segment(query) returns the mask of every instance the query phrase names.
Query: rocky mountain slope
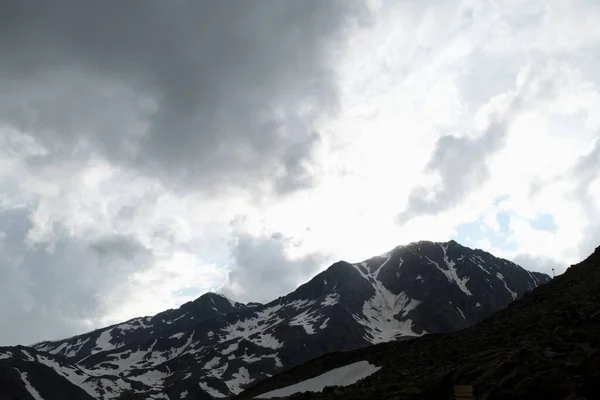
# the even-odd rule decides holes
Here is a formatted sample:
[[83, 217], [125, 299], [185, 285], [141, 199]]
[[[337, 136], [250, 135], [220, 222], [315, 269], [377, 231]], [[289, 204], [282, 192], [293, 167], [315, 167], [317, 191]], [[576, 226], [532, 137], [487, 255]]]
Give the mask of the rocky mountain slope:
[[[383, 255], [355, 264], [339, 261], [293, 292], [264, 305], [235, 303], [220, 295], [209, 293], [175, 310], [169, 310], [152, 317], [136, 318], [126, 322], [60, 341], [39, 343], [31, 348], [0, 348], [0, 387], [10, 384], [13, 392], [28, 385], [14, 373], [28, 366], [27, 378], [33, 388], [42, 392], [53, 375], [72, 383], [72, 398], [153, 398], [157, 399], [220, 398], [235, 395], [251, 384], [330, 352], [355, 349], [392, 340], [402, 340], [432, 333], [454, 331], [473, 325], [549, 279], [547, 275], [527, 271], [511, 262], [496, 258], [485, 252], [464, 247], [455, 242], [437, 243], [421, 241], [398, 247]], [[2, 378], [5, 373], [13, 377], [8, 380]]]
[[318, 393], [297, 393], [289, 398], [334, 399], [378, 399], [399, 400], [452, 398], [454, 385], [473, 385], [475, 398], [484, 400], [517, 399], [597, 399], [600, 392], [600, 273], [600, 246], [591, 256], [579, 264], [570, 267], [565, 273], [473, 327], [450, 334], [434, 334], [408, 341], [386, 343], [349, 352], [329, 354], [258, 384], [239, 395], [238, 399], [260, 398], [302, 390], [320, 381], [321, 386], [340, 381], [333, 372], [361, 365], [364, 378], [352, 385], [340, 387], [326, 387]]

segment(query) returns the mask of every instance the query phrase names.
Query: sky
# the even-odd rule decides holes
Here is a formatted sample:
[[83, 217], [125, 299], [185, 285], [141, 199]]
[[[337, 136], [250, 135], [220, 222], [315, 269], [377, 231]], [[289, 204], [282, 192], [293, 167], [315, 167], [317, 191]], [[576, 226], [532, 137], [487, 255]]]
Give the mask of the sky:
[[42, 2], [3, 0], [0, 16], [0, 306], [0, 345], [26, 344], [68, 336], [181, 305], [208, 291], [218, 291], [237, 301], [268, 301], [287, 293], [337, 260], [360, 261], [415, 240], [451, 240], [510, 259], [531, 270], [561, 273], [600, 245], [600, 54], [600, 2], [593, 0], [333, 0], [318, 2], [253, 0], [88, 2], [77, 0]]

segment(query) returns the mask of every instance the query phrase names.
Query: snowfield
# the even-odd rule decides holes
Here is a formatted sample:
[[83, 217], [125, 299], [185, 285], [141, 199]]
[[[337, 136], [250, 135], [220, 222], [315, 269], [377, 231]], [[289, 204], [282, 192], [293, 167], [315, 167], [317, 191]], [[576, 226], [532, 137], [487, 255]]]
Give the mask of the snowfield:
[[34, 400], [43, 400], [43, 399], [39, 393], [30, 383], [27, 378], [27, 374], [28, 373], [19, 371], [21, 378], [24, 383], [27, 390]]
[[380, 370], [382, 367], [375, 366], [366, 361], [360, 361], [355, 363], [334, 369], [313, 378], [279, 389], [254, 397], [264, 399], [290, 396], [296, 393], [307, 392], [319, 392], [328, 386], [349, 386], [367, 377]]
[[[406, 318], [408, 313], [416, 308], [422, 302], [410, 298], [403, 292], [397, 295], [390, 292], [378, 278], [379, 273], [386, 264], [391, 260], [390, 255], [372, 272], [366, 262], [353, 266], [361, 275], [361, 276], [371, 284], [375, 293], [373, 297], [365, 302], [362, 311], [362, 315], [354, 315], [355, 320], [366, 328], [367, 335], [366, 339], [374, 344], [390, 341], [402, 336], [419, 336], [425, 334], [425, 332], [418, 334], [413, 331], [413, 324], [412, 320]], [[398, 267], [399, 269], [402, 264], [402, 259]]]

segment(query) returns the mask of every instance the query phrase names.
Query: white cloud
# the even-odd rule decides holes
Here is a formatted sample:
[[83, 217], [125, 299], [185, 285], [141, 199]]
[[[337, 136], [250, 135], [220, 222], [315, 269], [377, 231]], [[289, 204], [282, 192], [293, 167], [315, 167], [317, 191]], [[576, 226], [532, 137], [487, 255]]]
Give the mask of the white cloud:
[[[113, 69], [100, 96], [79, 80], [77, 88], [64, 86], [59, 78], [75, 72], [64, 70], [51, 81], [31, 79], [24, 92], [12, 84], [13, 108], [32, 99], [42, 107], [36, 118], [47, 118], [59, 103], [48, 104], [56, 97], [82, 103], [57, 117], [61, 126], [79, 127], [93, 124], [80, 141], [61, 142], [56, 134], [34, 132], [38, 121], [21, 130], [6, 112], [0, 113], [0, 209], [9, 213], [19, 209], [22, 243], [8, 247], [9, 229], [1, 228], [3, 276], [9, 277], [15, 300], [26, 313], [40, 306], [42, 299], [31, 283], [41, 259], [66, 274], [74, 259], [83, 272], [95, 268], [88, 250], [99, 243], [121, 253], [130, 248], [110, 241], [122, 237], [148, 251], [135, 261], [110, 261], [118, 280], [102, 281], [95, 286], [83, 273], [80, 280], [64, 280], [64, 296], [51, 284], [47, 290], [74, 307], [50, 313], [58, 322], [49, 335], [67, 334], [138, 315], [154, 313], [191, 299], [180, 289], [194, 287], [201, 291], [221, 288], [248, 301], [282, 294], [334, 259], [358, 261], [412, 240], [472, 240], [475, 245], [547, 273], [551, 267], [558, 271], [584, 257], [597, 242], [600, 196], [596, 142], [600, 129], [600, 84], [596, 72], [600, 66], [600, 8], [596, 0], [432, 1], [418, 2], [368, 1], [373, 18], [359, 29], [342, 25], [348, 47], [327, 48], [334, 63], [312, 65], [304, 83], [314, 74], [326, 80], [321, 99], [313, 102], [338, 110], [338, 114], [310, 112], [310, 123], [296, 120], [302, 112], [279, 110], [287, 130], [301, 133], [291, 143], [265, 140], [252, 117], [228, 113], [241, 141], [222, 141], [218, 147], [195, 152], [193, 134], [173, 145], [185, 158], [170, 152], [168, 136], [156, 149], [161, 160], [154, 170], [150, 159], [139, 160], [143, 168], [106, 154], [111, 146], [119, 147], [119, 158], [138, 152], [135, 141], [149, 128], [140, 116], [162, 105], [136, 84], [118, 86], [126, 71]], [[433, 201], [440, 187], [457, 193], [448, 204], [398, 224], [397, 219], [415, 188], [424, 187], [423, 197]], [[295, 93], [305, 99], [313, 90], [295, 83], [290, 94], [281, 83], [293, 79], [296, 66], [286, 56], [273, 93], [287, 106], [295, 103]], [[426, 170], [443, 136], [468, 144], [458, 153]], [[489, 146], [481, 144], [494, 116], [507, 115], [503, 140]], [[193, 111], [170, 108], [161, 116], [185, 116], [181, 129], [197, 124]], [[267, 292], [252, 271], [287, 277], [281, 285], [271, 282]], [[223, 160], [239, 156], [246, 147], [250, 155], [221, 168], [194, 157]], [[541, 215], [552, 215], [555, 230], [534, 229], [532, 222]], [[74, 299], [83, 294], [77, 285], [98, 298], [77, 309]], [[0, 310], [2, 318], [31, 329], [21, 318]], [[448, 175], [449, 169], [462, 166], [478, 168]], [[253, 137], [244, 137], [244, 123], [252, 123]], [[123, 142], [119, 142], [120, 126], [128, 127]], [[111, 143], [96, 133], [110, 130]], [[238, 276], [223, 287], [229, 271]], [[169, 100], [180, 100], [178, 92], [168, 92]], [[191, 102], [202, 109], [204, 103], [192, 96]], [[467, 163], [478, 150], [476, 163]], [[303, 131], [308, 125], [318, 136]], [[194, 183], [182, 188], [181, 181]]]

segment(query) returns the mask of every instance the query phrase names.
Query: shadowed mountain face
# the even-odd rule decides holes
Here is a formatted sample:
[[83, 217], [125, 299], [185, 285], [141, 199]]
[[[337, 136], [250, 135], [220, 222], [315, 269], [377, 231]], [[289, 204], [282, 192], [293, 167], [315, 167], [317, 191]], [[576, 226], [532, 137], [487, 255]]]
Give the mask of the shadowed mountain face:
[[322, 379], [324, 373], [361, 362], [372, 367], [369, 376], [349, 386], [332, 388], [315, 393], [295, 393], [294, 398], [328, 399], [387, 399], [404, 400], [423, 399], [452, 399], [454, 385], [469, 385], [473, 387], [475, 398], [490, 400], [519, 399], [597, 399], [600, 392], [600, 277], [600, 246], [591, 256], [579, 264], [570, 267], [565, 273], [484, 320], [478, 325], [455, 333], [429, 335], [402, 342], [391, 342], [343, 353], [329, 354], [259, 383], [241, 394], [238, 399], [247, 399], [281, 389], [291, 394], [286, 388], [293, 385], [307, 387], [306, 381], [313, 378]]
[[[60, 341], [39, 343], [30, 348], [0, 348], [0, 390], [6, 383], [15, 392], [27, 388], [24, 380], [15, 375], [13, 363], [24, 363], [29, 369], [28, 378], [33, 388], [43, 392], [53, 373], [76, 393], [71, 398], [147, 398], [164, 399], [228, 397], [239, 393], [249, 385], [328, 353], [362, 348], [373, 344], [418, 337], [429, 333], [448, 332], [469, 327], [549, 280], [547, 275], [527, 271], [515, 264], [479, 250], [468, 249], [455, 242], [437, 243], [422, 241], [398, 247], [387, 253], [356, 264], [337, 262], [291, 293], [266, 304], [244, 304], [233, 302], [220, 295], [209, 293], [174, 310], [169, 310], [152, 317], [144, 317]], [[5, 381], [2, 377], [10, 372], [12, 379]]]

